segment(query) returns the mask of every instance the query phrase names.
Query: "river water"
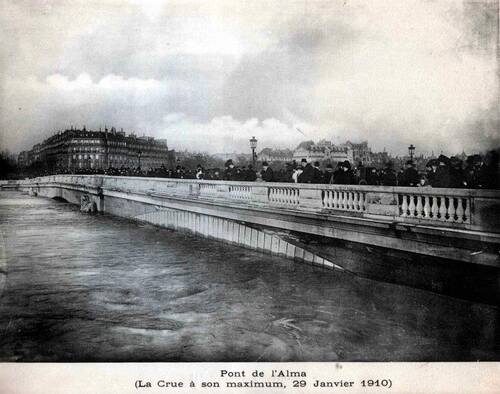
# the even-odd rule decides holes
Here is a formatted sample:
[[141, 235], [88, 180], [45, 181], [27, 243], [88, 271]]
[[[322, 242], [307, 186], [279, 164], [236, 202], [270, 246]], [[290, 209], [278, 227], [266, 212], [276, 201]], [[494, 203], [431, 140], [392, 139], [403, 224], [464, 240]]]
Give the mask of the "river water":
[[0, 315], [0, 361], [379, 361], [500, 360], [498, 327], [499, 311], [497, 307], [457, 299], [403, 286], [378, 282], [339, 272], [331, 272], [279, 258], [216, 242], [104, 215], [91, 216], [80, 213], [77, 207], [49, 199], [30, 197], [17, 192], [0, 192], [0, 227], [2, 235], [0, 257]]

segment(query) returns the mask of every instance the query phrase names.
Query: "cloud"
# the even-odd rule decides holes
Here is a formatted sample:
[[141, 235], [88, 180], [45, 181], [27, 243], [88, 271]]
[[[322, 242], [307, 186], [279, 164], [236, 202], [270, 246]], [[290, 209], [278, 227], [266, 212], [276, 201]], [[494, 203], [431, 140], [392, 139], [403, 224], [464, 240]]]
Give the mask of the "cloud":
[[[164, 117], [163, 123], [159, 128], [159, 135], [168, 140], [170, 145], [182, 150], [192, 150], [202, 152], [249, 152], [249, 139], [255, 136], [258, 141], [258, 151], [264, 147], [281, 148], [293, 148], [304, 139], [303, 135], [297, 131], [297, 127], [309, 127], [303, 124], [291, 126], [273, 118], [268, 118], [263, 121], [253, 118], [242, 121], [237, 120], [230, 116], [224, 116], [216, 117], [205, 123], [197, 122], [182, 113], [173, 113]], [[315, 138], [319, 134], [314, 134]]]
[[255, 134], [261, 146], [294, 146], [302, 137], [295, 127], [300, 127], [309, 139], [332, 138], [337, 141], [367, 139], [376, 150], [385, 148], [395, 153], [404, 153], [408, 144], [413, 143], [419, 151], [469, 152], [498, 145], [498, 72], [496, 54], [496, 2], [400, 1], [290, 2], [284, 7], [280, 1], [233, 2], [123, 1], [108, 0], [103, 2], [65, 1], [45, 1], [34, 7], [31, 1], [6, 1], [0, 13], [0, 27], [4, 43], [0, 50], [0, 60], [3, 72], [0, 81], [0, 144], [16, 151], [27, 148], [59, 129], [74, 125], [96, 128], [105, 124], [160, 137], [168, 137], [172, 147], [188, 147], [215, 152], [227, 150], [248, 151], [248, 138]]

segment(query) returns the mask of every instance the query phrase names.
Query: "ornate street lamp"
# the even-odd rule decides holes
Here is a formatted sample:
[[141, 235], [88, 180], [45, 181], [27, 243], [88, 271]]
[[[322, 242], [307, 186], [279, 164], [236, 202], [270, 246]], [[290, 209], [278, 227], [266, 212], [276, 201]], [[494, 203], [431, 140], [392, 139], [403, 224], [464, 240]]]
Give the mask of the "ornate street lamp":
[[413, 161], [413, 157], [415, 149], [415, 145], [414, 147], [412, 143], [408, 148], [410, 159], [412, 161]]
[[252, 151], [252, 157], [253, 167], [255, 168], [256, 153], [255, 152], [257, 145], [257, 140], [254, 135], [249, 141], [250, 143], [250, 147]]
[[140, 149], [137, 153], [138, 159], [138, 167], [140, 171], [141, 168], [141, 158], [142, 152]]

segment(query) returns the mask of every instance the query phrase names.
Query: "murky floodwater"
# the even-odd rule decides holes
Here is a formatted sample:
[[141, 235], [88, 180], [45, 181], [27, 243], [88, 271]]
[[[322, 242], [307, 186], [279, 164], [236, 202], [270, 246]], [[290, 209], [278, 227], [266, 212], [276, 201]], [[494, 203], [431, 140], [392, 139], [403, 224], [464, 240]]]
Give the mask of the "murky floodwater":
[[77, 207], [47, 199], [30, 197], [16, 192], [1, 192], [0, 197], [0, 222], [6, 267], [0, 268], [7, 275], [0, 299], [0, 360], [7, 361], [245, 361], [454, 360], [499, 359], [498, 309], [492, 306], [464, 301], [398, 285], [381, 283], [338, 272], [329, 272], [251, 251], [107, 216], [90, 216], [80, 213]]

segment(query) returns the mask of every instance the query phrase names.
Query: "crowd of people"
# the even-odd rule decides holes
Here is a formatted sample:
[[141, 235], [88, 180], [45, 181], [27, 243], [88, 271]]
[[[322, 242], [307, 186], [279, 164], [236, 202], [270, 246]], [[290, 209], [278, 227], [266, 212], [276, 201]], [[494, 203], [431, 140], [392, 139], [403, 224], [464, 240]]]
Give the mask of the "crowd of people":
[[[153, 169], [145, 170], [127, 167], [102, 169], [58, 169], [55, 173], [64, 174], [99, 174], [117, 176], [141, 176], [167, 178], [242, 181], [251, 182], [255, 181], [288, 183], [341, 184], [420, 187], [497, 189], [500, 189], [499, 179], [498, 152], [490, 151], [484, 157], [479, 154], [468, 156], [465, 162], [456, 156], [449, 158], [443, 155], [427, 162], [425, 171], [418, 171], [413, 161], [408, 160], [402, 169], [396, 171], [392, 162], [388, 161], [383, 169], [364, 166], [360, 163], [353, 167], [349, 161], [339, 162], [335, 167], [328, 163], [323, 169], [318, 161], [311, 163], [304, 158], [299, 163], [294, 161], [273, 169], [267, 162], [262, 162], [262, 170], [256, 171], [252, 165], [244, 166], [236, 166], [231, 159], [226, 161], [224, 169], [216, 168], [206, 169], [199, 165], [195, 168], [191, 169], [178, 165], [174, 168], [170, 169], [165, 166]], [[39, 175], [49, 175], [44, 173]]]

